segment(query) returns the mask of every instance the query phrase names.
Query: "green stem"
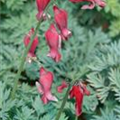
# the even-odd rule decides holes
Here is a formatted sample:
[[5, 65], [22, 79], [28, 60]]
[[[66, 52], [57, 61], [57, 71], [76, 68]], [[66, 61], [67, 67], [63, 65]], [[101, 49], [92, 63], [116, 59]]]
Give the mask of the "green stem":
[[20, 66], [18, 70], [17, 74], [15, 78], [15, 81], [11, 95], [11, 98], [14, 99], [15, 98], [15, 94], [17, 89], [18, 81], [20, 77], [21, 73], [23, 69], [24, 63], [25, 63], [27, 54], [29, 50], [36, 35], [42, 21], [42, 19], [40, 19], [40, 21], [38, 23], [36, 29], [35, 27], [35, 31], [32, 37], [31, 36], [31, 40], [29, 44], [25, 50], [21, 60]]
[[67, 90], [64, 98], [59, 111], [55, 119], [55, 120], [59, 120], [62, 112], [67, 101], [69, 93], [69, 91], [71, 87], [70, 85]]
[[75, 120], [78, 120], [78, 117], [76, 115]]

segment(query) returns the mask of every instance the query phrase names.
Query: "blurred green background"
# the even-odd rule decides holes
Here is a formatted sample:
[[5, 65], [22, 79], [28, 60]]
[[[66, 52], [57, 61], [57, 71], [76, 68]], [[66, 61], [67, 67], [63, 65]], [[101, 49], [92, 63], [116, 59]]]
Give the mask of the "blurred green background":
[[[4, 120], [54, 120], [55, 115], [58, 111], [66, 90], [61, 94], [57, 94], [56, 88], [61, 82], [61, 80], [65, 79], [67, 74], [69, 82], [73, 80], [80, 80], [86, 82], [88, 89], [92, 92], [90, 96], [84, 98], [83, 109], [83, 113], [79, 119], [82, 120], [120, 120], [120, 0], [106, 0], [106, 7], [102, 9], [98, 6], [91, 10], [81, 10], [80, 8], [85, 3], [74, 4], [66, 0], [56, 0], [56, 3], [59, 7], [67, 10], [69, 18], [68, 23], [69, 28], [72, 32], [72, 36], [67, 42], [63, 42], [61, 53], [62, 53], [62, 59], [60, 63], [56, 63], [52, 60], [46, 56], [49, 50], [46, 44], [44, 33], [48, 28], [53, 21], [53, 11], [51, 6], [48, 11], [51, 16], [51, 20], [47, 20], [42, 23], [39, 30], [38, 34], [39, 40], [39, 45], [36, 51], [37, 59], [44, 64], [46, 68], [54, 73], [54, 83], [52, 87], [52, 92], [58, 97], [59, 101], [58, 103], [51, 102], [47, 105], [44, 106], [41, 101], [39, 95], [35, 86], [35, 81], [39, 80], [39, 66], [37, 63], [33, 62], [30, 64], [26, 62], [22, 73], [20, 78], [17, 92], [15, 100], [11, 100], [10, 95], [13, 86], [16, 73], [19, 67], [20, 61], [25, 48], [23, 42], [24, 37], [32, 27], [36, 27], [37, 23], [36, 17], [37, 11], [35, 0], [0, 0], [0, 118]], [[60, 120], [75, 120], [75, 115], [74, 100], [68, 100], [64, 110], [61, 116]]]

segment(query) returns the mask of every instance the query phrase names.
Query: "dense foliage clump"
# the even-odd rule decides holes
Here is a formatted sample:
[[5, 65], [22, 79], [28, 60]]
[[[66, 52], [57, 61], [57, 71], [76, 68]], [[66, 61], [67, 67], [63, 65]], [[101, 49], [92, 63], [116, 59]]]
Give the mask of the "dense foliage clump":
[[[69, 21], [68, 26], [72, 32], [72, 36], [67, 42], [63, 41], [62, 45], [62, 49], [60, 49], [61, 56], [61, 61], [58, 63], [55, 62], [50, 58], [45, 55], [48, 53], [49, 49], [45, 40], [45, 32], [53, 21], [54, 15], [51, 5], [47, 11], [51, 16], [50, 20], [43, 21], [37, 35], [39, 39], [39, 43], [35, 52], [37, 57], [38, 62], [34, 61], [31, 64], [26, 61], [23, 70], [19, 79], [18, 86], [15, 99], [11, 99], [11, 92], [14, 85], [15, 79], [16, 74], [19, 68], [20, 62], [25, 48], [24, 43], [24, 37], [32, 27], [34, 27], [38, 24], [35, 16], [37, 12], [35, 0], [1, 0], [0, 3], [0, 47], [0, 114], [0, 118], [4, 120], [54, 120], [56, 115], [60, 108], [63, 99], [66, 93], [67, 89], [64, 89], [62, 93], [58, 93], [56, 87], [60, 85], [62, 80], [64, 80], [68, 83], [78, 80], [85, 83], [87, 87], [91, 94], [84, 97], [82, 108], [82, 115], [77, 119], [86, 120], [120, 120], [120, 63], [120, 4], [119, 0], [106, 0], [106, 6], [103, 10], [98, 6], [91, 10], [84, 10], [80, 9], [83, 4], [74, 4], [70, 2], [63, 0], [56, 0], [56, 4], [60, 6], [59, 7], [67, 9]], [[41, 100], [35, 84], [39, 79], [39, 69], [40, 63], [50, 71], [54, 73], [54, 81], [52, 87], [52, 93], [58, 98], [58, 102], [49, 102], [48, 104], [44, 105]], [[60, 120], [72, 120], [76, 119], [75, 114], [74, 99], [70, 99], [69, 96], [61, 115]]]

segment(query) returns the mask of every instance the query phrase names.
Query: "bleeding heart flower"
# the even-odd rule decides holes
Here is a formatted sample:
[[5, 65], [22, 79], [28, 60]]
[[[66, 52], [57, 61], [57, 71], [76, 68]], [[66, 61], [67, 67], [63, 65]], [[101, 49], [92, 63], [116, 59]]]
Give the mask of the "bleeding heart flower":
[[59, 34], [58, 34], [56, 29], [54, 25], [55, 24], [51, 24], [49, 29], [46, 31], [45, 35], [46, 41], [47, 39], [47, 44], [49, 45], [50, 51], [48, 55], [46, 55], [52, 58], [57, 62], [59, 62], [61, 58], [61, 54], [59, 52], [59, 46], [62, 46], [60, 45], [61, 43], [60, 44], [61, 38]]
[[38, 20], [42, 17], [45, 18], [46, 18], [46, 14], [44, 12], [45, 8], [46, 8], [50, 1], [51, 0], [36, 0], [36, 2], [38, 10], [38, 14], [36, 16]]
[[57, 91], [60, 93], [62, 93], [63, 89], [67, 88], [68, 86], [68, 84], [64, 81], [63, 80], [61, 85], [57, 87]]
[[81, 2], [86, 2], [84, 1], [89, 2], [91, 3], [88, 5], [83, 5], [82, 9], [93, 9], [94, 8], [96, 4], [101, 7], [103, 7], [101, 8], [105, 7], [106, 3], [104, 1], [100, 0], [68, 0], [74, 3]]
[[59, 28], [61, 32], [61, 36], [63, 40], [67, 40], [71, 35], [71, 32], [72, 31], [68, 30], [67, 26], [68, 28], [67, 23], [68, 25], [68, 19], [67, 12], [65, 10], [61, 9], [60, 10], [57, 6], [53, 6], [54, 14], [55, 14], [54, 17], [57, 27]]
[[[37, 45], [38, 47], [39, 41], [37, 36], [36, 36], [33, 41], [28, 53], [28, 57], [36, 57], [36, 55], [34, 53], [36, 49]], [[31, 37], [34, 33], [34, 28], [31, 28], [31, 29], [27, 35], [26, 35], [24, 39], [24, 43], [26, 47], [29, 45]]]
[[39, 93], [42, 94], [41, 100], [42, 100], [44, 104], [47, 104], [49, 100], [50, 101], [58, 101], [56, 97], [53, 95], [52, 96], [51, 89], [53, 81], [53, 73], [45, 70], [42, 66], [40, 69], [40, 77], [39, 82], [36, 82], [36, 85]]
[[71, 90], [70, 93], [70, 98], [71, 98], [75, 97], [76, 103], [75, 105], [76, 113], [77, 116], [80, 116], [82, 112], [82, 107], [83, 99], [84, 95], [90, 95], [90, 93], [87, 89], [85, 85], [80, 86], [82, 85], [74, 85]]

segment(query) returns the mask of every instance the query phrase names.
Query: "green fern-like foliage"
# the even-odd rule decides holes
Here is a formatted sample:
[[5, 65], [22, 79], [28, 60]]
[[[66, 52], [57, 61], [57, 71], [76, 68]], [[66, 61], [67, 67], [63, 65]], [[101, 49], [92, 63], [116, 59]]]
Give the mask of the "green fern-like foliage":
[[106, 5], [105, 10], [107, 12], [111, 12], [113, 15], [117, 17], [120, 16], [119, 10], [120, 10], [119, 0], [106, 0], [107, 7]]
[[96, 93], [98, 97], [101, 101], [102, 103], [105, 102], [106, 98], [109, 96], [110, 92], [110, 91], [114, 91], [115, 93], [112, 95], [116, 96], [116, 100], [120, 101], [119, 100], [119, 90], [120, 92], [119, 85], [119, 72], [120, 74], [119, 69], [119, 64], [120, 66], [119, 60], [120, 56], [119, 55], [120, 42], [116, 43], [116, 42], [109, 45], [101, 45], [100, 50], [100, 54], [95, 57], [95, 61], [93, 65], [92, 63], [89, 67], [93, 72], [88, 75], [88, 82], [90, 82], [90, 84], [94, 89], [95, 87]]
[[119, 18], [111, 22], [110, 31], [110, 35], [114, 37], [115, 36], [120, 34], [120, 27], [117, 26], [120, 26], [120, 16]]
[[120, 75], [119, 77], [120, 72], [119, 68], [115, 69], [111, 69], [110, 74], [109, 72], [110, 77], [109, 78], [111, 81], [111, 85], [112, 89], [115, 93], [116, 101], [117, 99], [120, 103], [120, 90], [119, 81], [120, 83], [119, 79]]
[[114, 113], [114, 111], [110, 111], [107, 109], [105, 110], [101, 110], [101, 115], [99, 116], [95, 116], [90, 120], [117, 120], [117, 118]]
[[[58, 112], [59, 109], [66, 91], [66, 89], [60, 94], [57, 93], [56, 88], [59, 84], [60, 86], [62, 80], [66, 80], [68, 82], [77, 81], [75, 80], [83, 81], [86, 83], [91, 93], [89, 97], [87, 96], [84, 97], [82, 109], [83, 113], [81, 116], [87, 120], [120, 120], [120, 107], [119, 109], [120, 96], [120, 42], [118, 38], [116, 39], [110, 37], [108, 33], [109, 32], [111, 36], [117, 37], [120, 33], [119, 27], [120, 5], [118, 0], [106, 0], [107, 4], [106, 8], [104, 10], [98, 11], [98, 8], [91, 11], [86, 11], [80, 10], [79, 5], [74, 5], [67, 1], [61, 1], [55, 2], [59, 4], [61, 8], [65, 8], [68, 12], [69, 18], [69, 27], [72, 31], [72, 37], [68, 41], [64, 41], [62, 45], [62, 49], [60, 51], [62, 55], [62, 59], [59, 63], [55, 63], [51, 58], [46, 57], [46, 55], [49, 51], [47, 44], [45, 40], [44, 32], [48, 29], [49, 25], [53, 20], [53, 14], [52, 7], [48, 10], [51, 15], [51, 20], [47, 20], [42, 23], [39, 30], [39, 45], [36, 50], [37, 59], [50, 71], [54, 72], [54, 82], [52, 88], [52, 93], [58, 98], [59, 102], [50, 102], [46, 105], [43, 104], [40, 98], [41, 96], [37, 91], [35, 83], [39, 78], [39, 63], [33, 62], [30, 64], [26, 62], [18, 84], [18, 87], [15, 100], [11, 100], [10, 95], [10, 91], [12, 90], [15, 76], [20, 64], [21, 57], [25, 48], [23, 41], [25, 34], [27, 34], [31, 27], [35, 27], [37, 23], [36, 16], [37, 10], [35, 6], [34, 0], [29, 1], [27, 0], [2, 0], [0, 2], [2, 5], [0, 8], [1, 21], [0, 26], [0, 65], [0, 85], [0, 101], [0, 119], [7, 120], [53, 120]], [[68, 100], [61, 115], [60, 120], [75, 120], [75, 101], [68, 98]], [[102, 21], [104, 21], [104, 17], [110, 20], [110, 30], [105, 33], [102, 30], [101, 26]], [[95, 17], [100, 14], [100, 20]], [[97, 24], [99, 25], [95, 25], [96, 21], [98, 21]]]
[[119, 104], [115, 106], [117, 107], [114, 108], [115, 113], [116, 111], [117, 120], [119, 120], [120, 118], [120, 109]]
[[18, 1], [14, 0], [6, 0], [6, 2], [7, 8], [13, 10], [11, 11], [18, 10], [19, 10], [23, 8], [24, 4], [24, 2], [28, 1], [26, 0], [16, 0]]
[[118, 0], [106, 0], [107, 6], [105, 8], [105, 12], [108, 12], [106, 13], [110, 12], [112, 12], [110, 13], [114, 16], [114, 20], [110, 22], [112, 23], [111, 24], [109, 28], [110, 30], [110, 35], [114, 37], [117, 35], [120, 35], [120, 27], [117, 26], [120, 26], [120, 11], [119, 13], [120, 9], [120, 3], [119, 5], [120, 1]]

